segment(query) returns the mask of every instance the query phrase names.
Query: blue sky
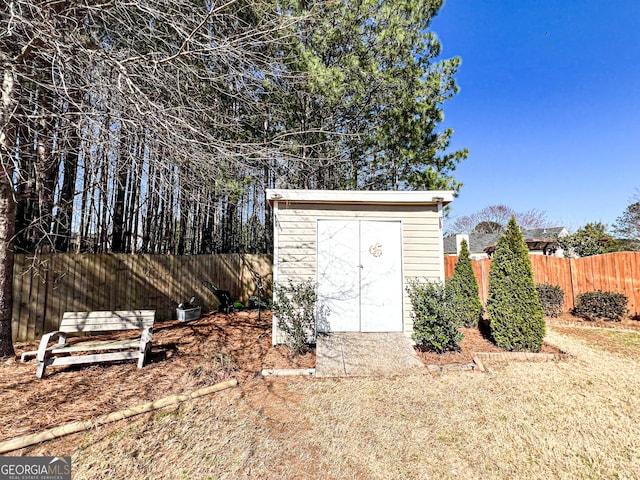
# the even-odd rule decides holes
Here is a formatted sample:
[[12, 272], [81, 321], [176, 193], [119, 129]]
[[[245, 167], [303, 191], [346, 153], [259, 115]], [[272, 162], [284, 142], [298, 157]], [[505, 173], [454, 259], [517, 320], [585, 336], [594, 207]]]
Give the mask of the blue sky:
[[464, 183], [460, 195], [452, 204], [451, 218], [472, 213], [488, 205], [505, 204], [517, 211], [544, 210], [552, 223], [566, 226], [573, 230], [590, 221], [614, 222], [640, 188], [640, 0], [448, 0], [431, 25], [443, 45], [442, 58], [461, 56], [462, 64], [456, 77], [460, 90], [458, 95], [444, 106], [445, 126], [454, 128], [453, 148], [469, 147], [470, 157], [458, 166], [454, 176]]

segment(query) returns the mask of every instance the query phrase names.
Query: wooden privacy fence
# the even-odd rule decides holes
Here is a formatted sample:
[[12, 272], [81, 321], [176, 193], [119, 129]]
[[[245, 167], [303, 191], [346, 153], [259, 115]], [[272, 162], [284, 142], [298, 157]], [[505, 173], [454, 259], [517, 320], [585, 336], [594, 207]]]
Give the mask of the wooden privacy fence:
[[205, 311], [217, 308], [218, 303], [213, 292], [202, 284], [203, 280], [212, 281], [218, 288], [229, 290], [233, 298], [247, 303], [249, 296], [257, 295], [256, 274], [263, 276], [266, 296], [271, 296], [273, 255], [228, 254], [184, 256], [133, 254], [45, 254], [36, 256], [16, 254], [13, 279], [14, 297], [13, 301], [12, 332], [14, 341], [31, 341], [40, 337], [43, 332], [56, 330], [65, 311], [155, 309], [157, 320], [176, 319], [175, 309], [180, 302], [186, 302], [194, 295]]
[[[539, 255], [530, 255], [535, 283], [546, 283], [560, 286], [565, 294], [564, 311], [573, 308], [576, 296], [581, 293], [598, 290], [618, 292], [626, 295], [629, 301], [628, 306], [632, 315], [640, 312], [640, 252], [618, 252], [581, 258], [561, 258]], [[481, 300], [484, 304], [488, 296], [488, 276], [491, 263], [489, 259], [472, 260], [472, 264], [479, 288]], [[458, 256], [445, 256], [445, 277], [451, 277]]]

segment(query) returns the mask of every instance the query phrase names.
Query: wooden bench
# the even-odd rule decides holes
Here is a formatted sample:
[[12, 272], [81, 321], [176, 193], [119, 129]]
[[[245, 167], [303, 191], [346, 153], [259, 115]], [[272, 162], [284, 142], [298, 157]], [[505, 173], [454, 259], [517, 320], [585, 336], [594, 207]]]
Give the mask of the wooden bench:
[[[65, 312], [58, 331], [46, 333], [42, 338], [37, 351], [23, 353], [21, 357], [22, 361], [26, 361], [30, 357], [36, 357], [38, 361], [36, 377], [42, 379], [48, 366], [55, 366], [90, 363], [97, 363], [133, 359], [138, 359], [138, 368], [142, 368], [150, 352], [152, 343], [152, 331], [155, 319], [155, 310], [135, 310], [127, 311]], [[80, 339], [72, 343], [67, 343], [67, 334], [82, 333], [89, 334], [125, 331], [129, 330], [142, 330], [141, 336], [133, 339], [97, 341], [93, 338], [86, 341]], [[49, 342], [57, 335], [58, 343], [48, 347]], [[89, 353], [85, 355], [70, 355], [75, 353], [101, 351], [101, 353]], [[120, 350], [113, 353], [103, 353], [111, 350]]]

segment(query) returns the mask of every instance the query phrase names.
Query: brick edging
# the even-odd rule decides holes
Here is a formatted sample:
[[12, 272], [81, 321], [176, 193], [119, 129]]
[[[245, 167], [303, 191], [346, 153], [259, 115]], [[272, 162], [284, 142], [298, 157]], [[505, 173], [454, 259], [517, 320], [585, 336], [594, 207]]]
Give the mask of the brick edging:
[[539, 362], [544, 361], [553, 361], [566, 360], [572, 356], [552, 343], [544, 342], [548, 345], [559, 349], [561, 353], [544, 353], [522, 352], [474, 352], [471, 363], [461, 364], [433, 365], [427, 365], [427, 371], [432, 372], [457, 371], [471, 370], [486, 371], [484, 362], [489, 361], [535, 361]]
[[568, 353], [561, 351], [561, 353], [544, 353], [522, 352], [478, 352], [474, 354], [473, 359], [480, 371], [486, 371], [485, 362], [490, 361], [527, 361], [544, 362], [564, 360], [568, 359], [570, 356]]
[[514, 352], [478, 352], [474, 354], [474, 358], [479, 358], [483, 360], [506, 361], [510, 360], [527, 361], [550, 361], [558, 359], [557, 354], [551, 353]]

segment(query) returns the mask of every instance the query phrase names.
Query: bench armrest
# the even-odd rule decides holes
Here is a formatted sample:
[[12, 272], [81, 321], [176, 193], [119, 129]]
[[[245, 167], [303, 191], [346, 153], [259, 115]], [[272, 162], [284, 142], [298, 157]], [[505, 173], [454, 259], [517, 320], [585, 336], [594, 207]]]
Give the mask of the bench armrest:
[[143, 329], [140, 340], [139, 353], [138, 364], [138, 368], [143, 368], [151, 349], [152, 345], [152, 327], [148, 327]]
[[66, 332], [54, 331], [44, 334], [40, 342], [37, 353], [37, 360], [40, 362], [44, 361], [47, 353], [48, 344], [51, 340], [53, 338], [57, 336], [59, 337], [58, 344], [66, 344]]
[[152, 339], [152, 328], [150, 327], [148, 328], [144, 328], [141, 335], [141, 351], [145, 351], [144, 350], [147, 344], [151, 343]]

